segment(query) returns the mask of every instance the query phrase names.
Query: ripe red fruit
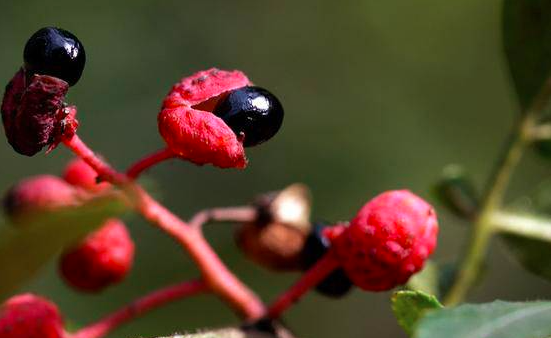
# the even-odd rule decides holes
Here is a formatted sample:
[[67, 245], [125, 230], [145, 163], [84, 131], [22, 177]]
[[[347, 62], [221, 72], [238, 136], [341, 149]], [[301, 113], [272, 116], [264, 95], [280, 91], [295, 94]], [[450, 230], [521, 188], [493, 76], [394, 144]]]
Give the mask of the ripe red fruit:
[[41, 297], [31, 294], [23, 294], [12, 297], [0, 306], [0, 338], [60, 338], [64, 336], [63, 321], [56, 305]]
[[236, 71], [225, 71], [212, 68], [182, 79], [180, 83], [176, 84], [163, 102], [163, 108], [158, 117], [158, 126], [161, 134], [171, 151], [177, 155], [198, 165], [211, 164], [223, 168], [244, 168], [247, 163], [242, 142], [224, 121], [212, 112], [219, 100], [232, 90], [252, 84], [242, 72]]
[[429, 204], [419, 197], [406, 190], [399, 190], [386, 192], [374, 198], [362, 208], [348, 226], [327, 234], [333, 242], [336, 255], [345, 272], [355, 285], [365, 290], [374, 291], [384, 291], [407, 282], [411, 275], [421, 270], [425, 261], [433, 251], [436, 246], [438, 227], [435, 211]]
[[58, 177], [50, 175], [40, 175], [23, 180], [11, 188], [7, 193], [4, 199], [4, 209], [12, 221], [16, 221], [21, 217], [34, 213], [54, 210], [58, 208], [72, 206], [78, 204], [80, 197], [79, 191]]
[[60, 263], [60, 272], [68, 284], [82, 291], [93, 292], [100, 291], [106, 287], [122, 280], [130, 270], [132, 266], [134, 255], [134, 244], [124, 223], [117, 219], [110, 219], [99, 229], [91, 234], [75, 247], [68, 250], [62, 255]]
[[63, 178], [70, 184], [87, 190], [93, 192], [100, 192], [110, 188], [112, 186], [107, 182], [103, 182], [97, 183], [98, 175], [95, 170], [91, 167], [83, 160], [79, 158], [75, 158], [67, 165], [65, 169], [63, 174]]

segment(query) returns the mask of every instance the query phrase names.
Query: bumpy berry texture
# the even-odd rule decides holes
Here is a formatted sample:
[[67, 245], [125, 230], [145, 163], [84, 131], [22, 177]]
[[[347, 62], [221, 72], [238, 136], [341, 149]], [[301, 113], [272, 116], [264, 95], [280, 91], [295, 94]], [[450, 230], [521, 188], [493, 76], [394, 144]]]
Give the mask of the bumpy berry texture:
[[61, 316], [56, 306], [48, 300], [32, 294], [22, 294], [8, 299], [0, 308], [0, 338], [60, 338], [64, 336], [63, 321]]
[[52, 76], [64, 80], [71, 86], [77, 83], [81, 76], [84, 69], [86, 59], [84, 47], [77, 37], [65, 30], [58, 28], [50, 27], [46, 27], [35, 32], [27, 42], [24, 49], [24, 54], [25, 68], [30, 76], [35, 74]]
[[91, 167], [83, 160], [79, 158], [75, 158], [67, 165], [63, 173], [63, 177], [65, 181], [74, 186], [76, 186], [92, 192], [99, 192], [104, 191], [110, 188], [112, 186], [107, 182], [98, 182], [98, 175], [95, 170]]
[[400, 190], [386, 192], [374, 198], [361, 209], [348, 227], [342, 229], [339, 235], [331, 236], [335, 252], [345, 272], [355, 285], [365, 290], [374, 291], [384, 291], [405, 283], [415, 273], [421, 270], [425, 262], [436, 246], [438, 227], [435, 211], [427, 202], [407, 190]]
[[75, 247], [68, 250], [62, 255], [60, 263], [60, 271], [66, 282], [73, 287], [82, 291], [91, 292], [97, 292], [102, 290], [108, 286], [120, 282], [128, 273], [132, 266], [134, 255], [134, 244], [125, 225], [120, 220], [114, 219], [110, 219], [99, 229], [91, 234]]
[[78, 125], [75, 117], [76, 108], [67, 109], [63, 107], [64, 99], [69, 87], [66, 82], [54, 77], [43, 75], [36, 75], [27, 80], [24, 71], [20, 70], [6, 87], [1, 109], [4, 127], [8, 141], [18, 153], [28, 156], [33, 156], [46, 146], [54, 147], [58, 143], [66, 138], [72, 137]]
[[211, 164], [223, 168], [244, 168], [247, 163], [242, 142], [222, 119], [213, 114], [212, 110], [220, 98], [230, 91], [239, 88], [250, 85], [248, 78], [242, 73], [238, 71], [226, 71], [215, 69], [209, 69], [185, 78], [179, 83], [175, 85], [163, 102], [163, 108], [158, 117], [159, 130], [169, 149], [177, 155], [198, 165]]
[[42, 175], [26, 179], [18, 183], [9, 190], [4, 198], [4, 208], [7, 216], [13, 221], [17, 221], [18, 219], [35, 213], [54, 210], [59, 208], [77, 205], [81, 197], [79, 191], [58, 177], [50, 175]]
[[[301, 254], [302, 264], [303, 270], [307, 270], [313, 266], [320, 258], [328, 252], [331, 246], [329, 239], [325, 235], [323, 231], [329, 227], [320, 224], [316, 224], [308, 236]], [[339, 268], [334, 271], [316, 286], [316, 291], [326, 296], [338, 298], [347, 294], [351, 289], [353, 285], [352, 283], [343, 270]]]
[[281, 126], [283, 121], [284, 113], [283, 107], [277, 97], [265, 89], [254, 86], [248, 86], [231, 91], [225, 98], [220, 101], [214, 110], [214, 114], [222, 118], [227, 125], [235, 132], [235, 134], [244, 138], [243, 143], [245, 147], [249, 147], [258, 145], [270, 139], [277, 133]]

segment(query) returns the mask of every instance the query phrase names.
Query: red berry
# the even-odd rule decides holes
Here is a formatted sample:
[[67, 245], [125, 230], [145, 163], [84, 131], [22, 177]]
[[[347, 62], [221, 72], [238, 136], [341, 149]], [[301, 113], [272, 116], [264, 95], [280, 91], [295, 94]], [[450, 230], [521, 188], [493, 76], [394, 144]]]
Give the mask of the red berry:
[[7, 215], [15, 222], [19, 217], [28, 215], [34, 213], [54, 210], [58, 208], [72, 206], [78, 204], [80, 197], [79, 191], [58, 177], [50, 175], [40, 175], [23, 180], [9, 190], [4, 199], [4, 207]]
[[131, 269], [134, 256], [134, 244], [124, 223], [117, 219], [110, 219], [99, 229], [91, 234], [75, 247], [68, 250], [62, 255], [60, 263], [60, 272], [68, 284], [82, 291], [95, 292], [100, 291], [110, 285], [121, 281]]
[[21, 294], [13, 297], [7, 300], [0, 308], [0, 338], [60, 338], [64, 336], [63, 321], [56, 305], [45, 299], [32, 294]]
[[327, 234], [333, 241], [335, 252], [343, 268], [350, 279], [360, 288], [371, 291], [384, 291], [407, 282], [411, 275], [421, 270], [425, 261], [433, 251], [436, 246], [438, 227], [435, 211], [427, 202], [407, 190], [399, 190], [386, 192], [376, 197], [366, 204], [358, 213], [349, 226]]
[[83, 160], [79, 158], [74, 158], [66, 167], [63, 174], [63, 178], [72, 185], [94, 192], [100, 192], [110, 188], [112, 186], [106, 182], [102, 182], [98, 183], [98, 175], [96, 171], [91, 167]]
[[159, 130], [170, 150], [177, 155], [198, 165], [211, 164], [223, 168], [244, 168], [247, 163], [242, 142], [226, 123], [212, 112], [218, 101], [226, 95], [229, 91], [246, 86], [251, 84], [247, 77], [239, 71], [226, 71], [215, 69], [209, 69], [185, 78], [179, 83], [175, 85], [163, 102], [163, 108], [158, 117]]

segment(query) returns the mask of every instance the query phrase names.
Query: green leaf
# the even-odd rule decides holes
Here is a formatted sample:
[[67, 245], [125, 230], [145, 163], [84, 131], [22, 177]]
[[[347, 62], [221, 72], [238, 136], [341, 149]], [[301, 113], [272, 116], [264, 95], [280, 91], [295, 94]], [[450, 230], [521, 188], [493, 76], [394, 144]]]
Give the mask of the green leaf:
[[549, 281], [551, 281], [551, 243], [534, 239], [508, 234], [503, 234], [502, 237], [505, 241], [511, 252], [526, 270], [536, 275]]
[[538, 93], [551, 72], [551, 0], [505, 0], [503, 10], [503, 43], [513, 82], [522, 108], [526, 109]]
[[549, 337], [551, 333], [551, 302], [510, 302], [496, 301], [488, 304], [468, 304], [435, 312], [428, 313], [419, 323], [415, 331], [414, 338], [439, 338], [443, 337], [450, 338], [539, 338]]
[[401, 327], [410, 335], [414, 332], [416, 326], [419, 321], [428, 311], [442, 308], [442, 306], [436, 298], [437, 297], [418, 291], [397, 291], [392, 297], [392, 309]]
[[7, 297], [15, 290], [34, 276], [38, 270], [64, 247], [70, 245], [103, 223], [106, 219], [120, 215], [127, 208], [114, 194], [93, 199], [82, 205], [34, 215], [26, 220], [25, 224], [14, 226], [7, 224], [0, 228], [0, 299]]

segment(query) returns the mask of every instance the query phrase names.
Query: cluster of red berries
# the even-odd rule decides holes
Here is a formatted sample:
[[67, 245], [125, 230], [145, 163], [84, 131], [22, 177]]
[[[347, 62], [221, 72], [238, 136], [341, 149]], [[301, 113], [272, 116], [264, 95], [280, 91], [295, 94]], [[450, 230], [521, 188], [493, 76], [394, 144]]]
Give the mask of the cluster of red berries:
[[[295, 185], [278, 193], [264, 196], [256, 202], [257, 219], [242, 225], [237, 232], [237, 245], [251, 258], [262, 265], [275, 270], [302, 270], [320, 293], [333, 297], [343, 296], [354, 286], [371, 291], [384, 291], [406, 283], [411, 276], [420, 270], [435, 248], [438, 229], [436, 214], [429, 204], [409, 191], [399, 190], [386, 192], [369, 201], [349, 223], [311, 225], [309, 194], [303, 186]], [[158, 127], [170, 154], [200, 165], [209, 164], [224, 168], [244, 168], [247, 163], [244, 148], [261, 144], [274, 136], [281, 127], [284, 114], [280, 101], [267, 90], [253, 85], [243, 72], [218, 70], [213, 68], [185, 78], [175, 85], [165, 99], [158, 117]], [[43, 28], [33, 35], [25, 46], [24, 65], [7, 86], [1, 109], [3, 122], [8, 140], [17, 152], [31, 156], [46, 146], [53, 147], [72, 138], [77, 129], [76, 108], [67, 106], [63, 100], [69, 87], [77, 83], [84, 69], [85, 53], [81, 42], [69, 32], [56, 28]], [[96, 292], [122, 280], [131, 269], [134, 253], [134, 244], [124, 223], [117, 219], [109, 219], [97, 230], [63, 253], [60, 260], [60, 273], [68, 284], [81, 291]], [[20, 182], [9, 191], [4, 201], [5, 211], [14, 224], [24, 227], [26, 218], [84, 203], [92, 196], [109, 192], [113, 186], [99, 180], [98, 173], [82, 160], [76, 159], [68, 165], [62, 177], [43, 175]], [[26, 294], [8, 299], [0, 309], [0, 338], [58, 338], [64, 335], [62, 319], [55, 305], [37, 296]], [[319, 270], [324, 272], [312, 279], [308, 272]], [[322, 264], [329, 264], [327, 269], [319, 269]]]
[[[134, 254], [134, 244], [124, 223], [117, 219], [109, 219], [98, 229], [73, 247], [66, 250], [60, 259], [60, 272], [68, 284], [82, 291], [94, 292], [102, 290], [106, 287], [123, 279], [131, 268]], [[111, 188], [110, 184], [103, 182], [97, 184], [97, 173], [81, 159], [75, 159], [68, 164], [63, 174], [63, 178], [51, 175], [43, 175], [27, 179], [19, 183], [9, 190], [4, 199], [4, 204], [6, 213], [13, 223], [25, 227], [25, 219], [29, 217], [36, 217], [43, 213], [77, 205], [93, 194], [101, 193]]]

